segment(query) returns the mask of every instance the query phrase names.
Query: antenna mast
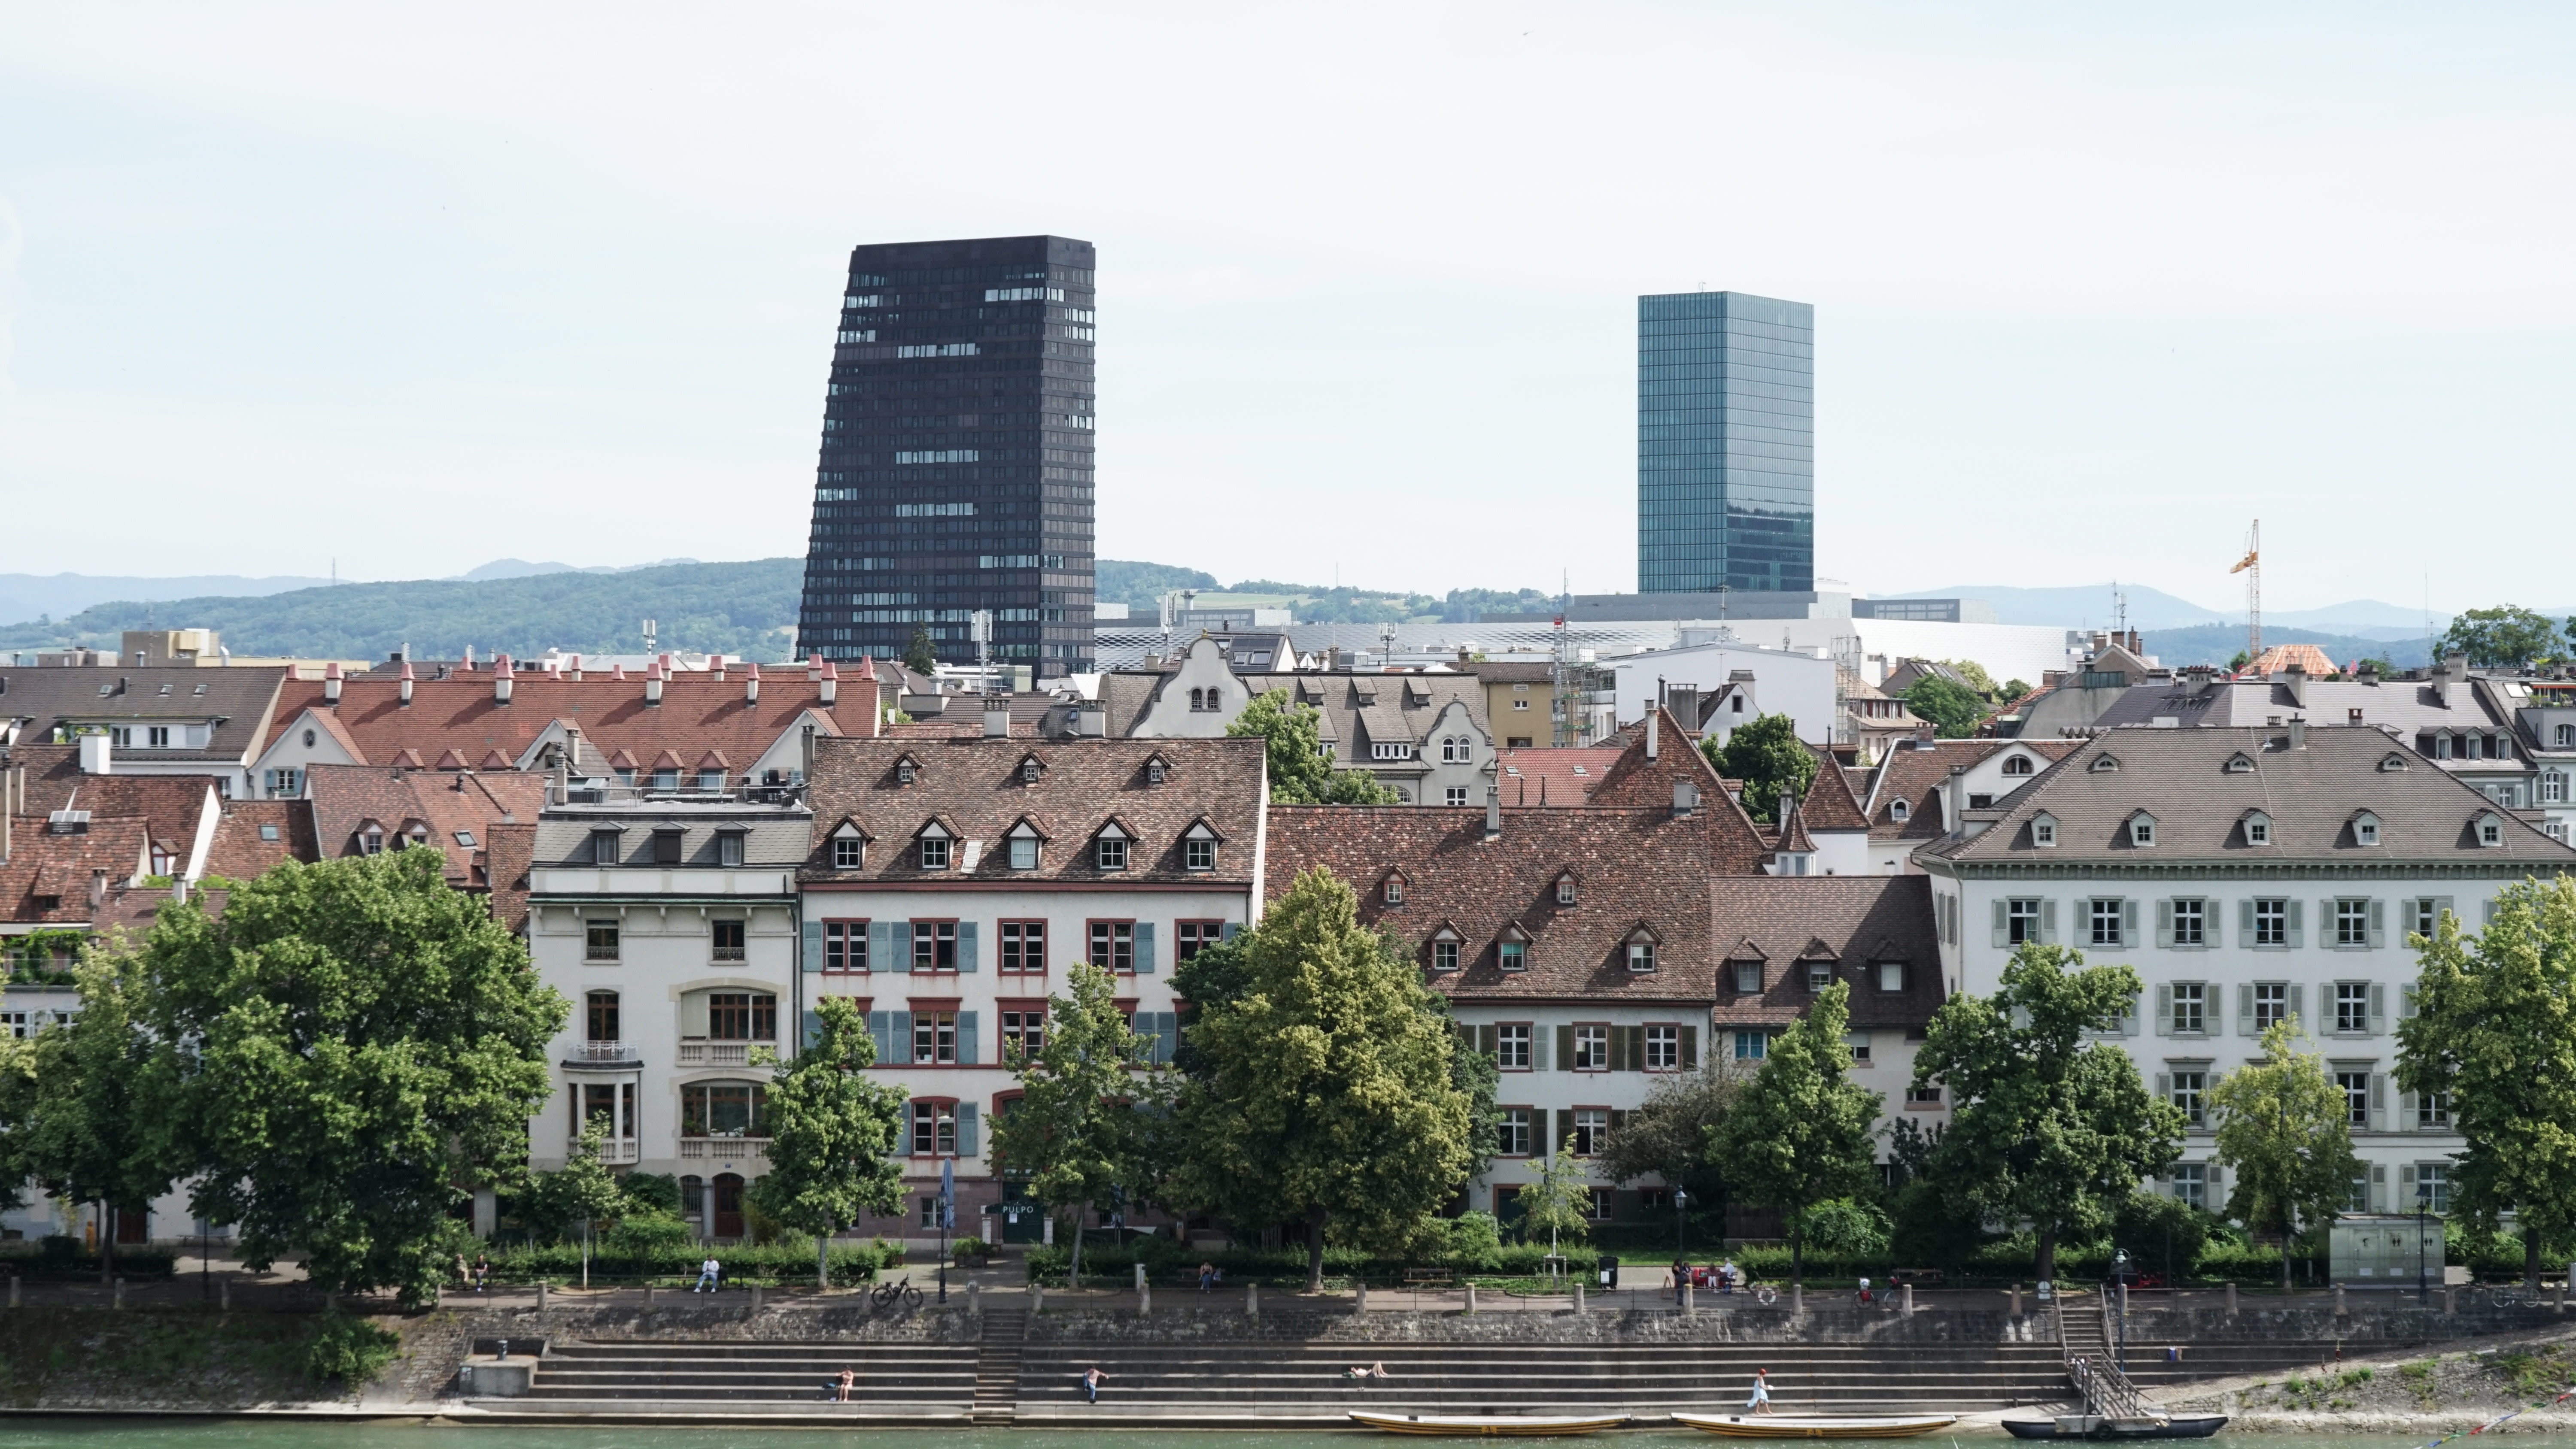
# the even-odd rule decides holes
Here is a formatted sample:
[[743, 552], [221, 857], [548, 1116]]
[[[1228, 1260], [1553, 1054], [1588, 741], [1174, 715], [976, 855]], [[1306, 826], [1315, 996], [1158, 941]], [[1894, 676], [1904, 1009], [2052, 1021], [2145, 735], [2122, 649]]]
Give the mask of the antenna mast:
[[2259, 519], [2254, 520], [2247, 538], [2248, 550], [2245, 556], [2229, 573], [2246, 572], [2249, 621], [2249, 668], [2261, 659], [2263, 651], [2260, 616]]

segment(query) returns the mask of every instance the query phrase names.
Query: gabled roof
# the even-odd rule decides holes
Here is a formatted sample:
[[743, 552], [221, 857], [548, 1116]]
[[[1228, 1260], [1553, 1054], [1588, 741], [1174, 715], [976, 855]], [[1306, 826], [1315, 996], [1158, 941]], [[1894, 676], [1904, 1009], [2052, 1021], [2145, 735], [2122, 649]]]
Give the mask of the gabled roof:
[[1531, 747], [1503, 748], [1496, 751], [1497, 779], [1501, 802], [1509, 806], [1571, 806], [1584, 804], [1626, 752], [1622, 745], [1559, 748]]
[[[2043, 761], [2058, 761], [2078, 748], [2074, 740], [1968, 739], [1900, 742], [1880, 761], [1868, 799], [1868, 822], [1874, 840], [1932, 840], [1946, 831], [1934, 794], [1953, 767], [1972, 767], [2003, 751], [2016, 748], [2030, 752]], [[1889, 807], [1898, 798], [1908, 802], [1908, 818], [1895, 820]]]
[[[380, 766], [315, 766], [306, 776], [317, 852], [322, 858], [355, 854], [355, 840], [366, 820], [386, 822], [388, 836], [398, 833], [398, 823], [417, 818], [429, 827], [429, 845], [445, 854], [448, 883], [459, 889], [481, 889], [485, 884], [483, 851], [490, 831], [498, 825], [535, 822], [543, 805], [548, 778], [532, 772], [452, 773], [398, 771]], [[471, 846], [455, 837], [462, 830], [473, 837]]]
[[[1747, 996], [1722, 977], [1717, 984], [1714, 1018], [1721, 1025], [1784, 1024], [1806, 1011], [1814, 999], [1806, 978], [1810, 965], [1832, 964], [1837, 979], [1849, 983], [1852, 1025], [1857, 1029], [1918, 1027], [1927, 1022], [1942, 998], [1942, 977], [1929, 878], [1902, 876], [1818, 876], [1716, 881], [1711, 885], [1716, 930], [1740, 943], [1726, 954], [1729, 961], [1764, 961], [1763, 991]], [[1910, 966], [1904, 990], [1882, 991], [1875, 967], [1892, 962]]]
[[[20, 736], [21, 744], [43, 743], [57, 725], [67, 722], [215, 722], [210, 746], [197, 750], [167, 749], [150, 751], [153, 759], [241, 762], [269, 740], [272, 719], [284, 717], [279, 697], [289, 671], [282, 666], [248, 667], [155, 666], [135, 668], [0, 667], [0, 729], [13, 718], [28, 722]], [[315, 681], [306, 686], [318, 702], [322, 683]]]
[[208, 856], [206, 875], [247, 882], [287, 859], [310, 862], [320, 858], [315, 840], [311, 802], [300, 800], [225, 801]]

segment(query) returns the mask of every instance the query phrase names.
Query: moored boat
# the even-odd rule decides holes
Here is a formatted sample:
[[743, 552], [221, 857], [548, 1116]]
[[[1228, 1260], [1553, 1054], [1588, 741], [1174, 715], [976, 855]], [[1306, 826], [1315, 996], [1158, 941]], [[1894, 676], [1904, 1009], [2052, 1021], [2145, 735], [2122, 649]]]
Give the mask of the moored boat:
[[1956, 1424], [1956, 1415], [1812, 1415], [1743, 1413], [1705, 1414], [1673, 1412], [1672, 1421], [1705, 1432], [1728, 1437], [1773, 1439], [1784, 1438], [1825, 1438], [1836, 1439], [1913, 1437]]
[[1631, 1417], [1624, 1413], [1555, 1416], [1535, 1415], [1409, 1415], [1369, 1411], [1347, 1411], [1353, 1422], [1389, 1433], [1438, 1436], [1516, 1437], [1549, 1437], [1583, 1435], [1623, 1425]]
[[2010, 1435], [2019, 1439], [2082, 1439], [2101, 1440], [2206, 1438], [2214, 1435], [2229, 1421], [2226, 1415], [2153, 1415], [2133, 1418], [2071, 1413], [2043, 1419], [2004, 1419], [2001, 1424]]

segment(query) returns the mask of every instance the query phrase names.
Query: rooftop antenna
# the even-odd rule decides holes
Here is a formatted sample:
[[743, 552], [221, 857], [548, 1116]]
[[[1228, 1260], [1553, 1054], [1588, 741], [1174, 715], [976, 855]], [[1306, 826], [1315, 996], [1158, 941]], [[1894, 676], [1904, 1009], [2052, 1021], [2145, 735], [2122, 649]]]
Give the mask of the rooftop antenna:
[[2249, 621], [2249, 669], [2262, 658], [2262, 645], [2260, 613], [2259, 518], [2254, 520], [2247, 537], [2247, 554], [2229, 573], [2246, 572]]
[[977, 651], [978, 668], [983, 692], [989, 695], [996, 692], [993, 687], [994, 681], [990, 665], [990, 651], [994, 613], [987, 609], [973, 610], [970, 616], [970, 632]]
[[641, 630], [645, 654], [649, 656], [655, 654], [658, 627], [657, 621], [651, 618], [642, 619]]

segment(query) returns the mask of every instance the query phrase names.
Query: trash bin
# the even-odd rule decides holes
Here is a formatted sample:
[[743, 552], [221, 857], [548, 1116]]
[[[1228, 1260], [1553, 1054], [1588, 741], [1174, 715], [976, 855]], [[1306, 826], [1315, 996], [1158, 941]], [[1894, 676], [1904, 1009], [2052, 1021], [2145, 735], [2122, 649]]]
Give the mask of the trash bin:
[[1619, 1258], [1604, 1254], [1597, 1259], [1597, 1278], [1598, 1286], [1604, 1289], [1617, 1289], [1618, 1282]]

